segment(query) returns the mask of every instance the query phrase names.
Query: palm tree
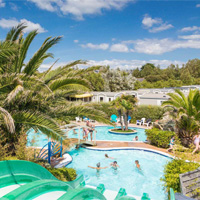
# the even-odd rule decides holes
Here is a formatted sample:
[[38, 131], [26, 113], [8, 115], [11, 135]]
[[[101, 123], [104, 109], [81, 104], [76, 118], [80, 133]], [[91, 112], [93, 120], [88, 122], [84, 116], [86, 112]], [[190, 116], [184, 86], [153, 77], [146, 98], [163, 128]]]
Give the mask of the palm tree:
[[200, 116], [200, 94], [199, 90], [190, 90], [188, 96], [185, 96], [183, 92], [177, 89], [176, 91], [175, 89], [175, 93], [169, 93], [170, 99], [167, 101], [163, 102], [163, 106], [172, 108], [171, 109], [171, 115], [175, 118], [177, 131], [179, 137], [184, 145], [188, 146], [192, 141], [193, 136], [198, 132]]
[[119, 97], [112, 102], [112, 105], [116, 108], [117, 108], [119, 114], [121, 127], [122, 131], [124, 131], [124, 129], [122, 117], [123, 115], [125, 127], [125, 131], [129, 130], [128, 129], [128, 117], [132, 111], [133, 111], [136, 106], [137, 99], [134, 97], [130, 95], [121, 95], [123, 96]]
[[[66, 101], [66, 96], [78, 92], [89, 91], [90, 85], [87, 81], [81, 78], [81, 74], [82, 74], [93, 69], [78, 70], [73, 67], [79, 64], [85, 64], [86, 62], [80, 60], [70, 63], [65, 66], [52, 70], [53, 65], [46, 71], [42, 73], [38, 73], [38, 69], [44, 60], [53, 55], [47, 52], [51, 47], [60, 41], [61, 37], [49, 38], [46, 39], [39, 49], [27, 63], [24, 62], [30, 45], [37, 34], [37, 31], [32, 31], [24, 39], [22, 32], [26, 26], [21, 24], [13, 29], [7, 34], [6, 40], [0, 46], [0, 98], [1, 112], [5, 123], [0, 124], [0, 130], [4, 131], [7, 138], [7, 142], [14, 144], [17, 143], [19, 135], [31, 128], [40, 129], [45, 134], [53, 139], [57, 140], [64, 136], [63, 132], [60, 128], [59, 121], [66, 121], [71, 117], [79, 115], [86, 115], [89, 117], [105, 123], [109, 122], [108, 117], [105, 113], [98, 110], [89, 105], [73, 104]], [[13, 118], [14, 129], [8, 128], [8, 119]]]

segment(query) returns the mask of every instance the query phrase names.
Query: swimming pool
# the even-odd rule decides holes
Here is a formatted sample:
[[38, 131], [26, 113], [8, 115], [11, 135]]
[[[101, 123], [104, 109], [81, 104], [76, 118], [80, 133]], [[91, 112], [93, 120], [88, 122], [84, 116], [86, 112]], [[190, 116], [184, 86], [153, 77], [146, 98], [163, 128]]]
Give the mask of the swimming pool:
[[[133, 129], [137, 131], [137, 133], [132, 135], [118, 135], [109, 133], [108, 130], [113, 128], [115, 127], [109, 126], [97, 126], [95, 129], [97, 130], [96, 139], [96, 140], [100, 140], [119, 141], [132, 141], [132, 139], [136, 136], [138, 136], [139, 140], [140, 141], [144, 141], [146, 140], [145, 129], [139, 128], [134, 128], [130, 127], [130, 129]], [[40, 132], [35, 132], [34, 129], [30, 129], [27, 133], [28, 135], [27, 140], [28, 138], [28, 146], [36, 146], [41, 147], [45, 145], [48, 141], [48, 137]], [[68, 133], [68, 137], [71, 138], [78, 138], [78, 134], [73, 134], [73, 130]], [[64, 130], [62, 131], [66, 132], [66, 130]]]
[[[117, 191], [121, 188], [125, 188], [128, 194], [136, 195], [141, 197], [144, 192], [148, 193], [151, 199], [158, 200], [163, 200], [167, 197], [163, 189], [162, 183], [160, 179], [163, 175], [163, 168], [167, 161], [169, 161], [171, 158], [160, 155], [155, 153], [138, 150], [122, 150], [102, 151], [90, 150], [80, 148], [82, 149], [70, 151], [69, 154], [73, 157], [73, 162], [66, 167], [72, 167], [76, 169], [78, 174], [82, 174], [85, 176], [86, 184], [96, 186], [101, 183], [103, 183], [106, 189]], [[100, 162], [102, 167], [108, 166], [110, 167], [106, 169], [102, 169], [98, 174], [94, 169], [89, 168], [88, 165], [96, 167], [96, 163]], [[116, 170], [112, 169], [109, 164], [116, 159], [120, 168]], [[134, 162], [135, 160], [139, 160], [142, 170], [142, 172], [136, 169]], [[106, 153], [111, 157], [115, 158], [114, 160], [104, 158]]]

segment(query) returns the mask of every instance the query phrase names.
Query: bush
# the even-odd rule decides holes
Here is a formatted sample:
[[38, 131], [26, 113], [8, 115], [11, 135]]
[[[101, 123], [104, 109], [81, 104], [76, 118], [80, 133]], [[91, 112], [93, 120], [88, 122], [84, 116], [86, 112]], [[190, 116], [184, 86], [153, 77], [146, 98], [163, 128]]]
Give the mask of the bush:
[[164, 185], [168, 192], [170, 188], [173, 188], [174, 192], [181, 192], [180, 185], [179, 173], [180, 174], [185, 173], [189, 171], [192, 171], [200, 167], [200, 164], [191, 162], [185, 162], [184, 160], [180, 160], [174, 159], [166, 164], [164, 171], [164, 177], [160, 180], [164, 181]]
[[[170, 140], [172, 136], [176, 136], [174, 132], [170, 131], [165, 131], [158, 129], [155, 128], [151, 129], [147, 129], [145, 130], [147, 137], [150, 142], [150, 144], [157, 146], [157, 147], [168, 148]], [[178, 138], [175, 137], [175, 141], [178, 141]]]
[[76, 171], [76, 170], [72, 168], [68, 168], [62, 167], [64, 168], [47, 168], [47, 170], [53, 174], [56, 178], [62, 181], [71, 181], [75, 180], [77, 176]]
[[133, 111], [132, 116], [131, 114], [132, 120], [130, 121], [135, 122], [136, 120], [140, 120], [142, 118], [151, 119], [153, 121], [161, 119], [164, 113], [164, 109], [160, 106], [145, 105], [141, 105], [137, 107], [136, 110]]

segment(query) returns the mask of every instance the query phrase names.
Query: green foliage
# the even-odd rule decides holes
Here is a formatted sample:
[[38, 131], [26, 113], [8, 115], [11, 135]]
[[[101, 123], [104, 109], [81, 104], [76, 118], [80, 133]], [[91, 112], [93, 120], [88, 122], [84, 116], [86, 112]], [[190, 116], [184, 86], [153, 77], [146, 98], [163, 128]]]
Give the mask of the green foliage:
[[64, 168], [47, 168], [48, 171], [52, 173], [55, 177], [62, 181], [71, 181], [75, 180], [77, 176], [76, 171], [76, 170], [72, 168], [68, 168], [62, 167]]
[[89, 81], [92, 86], [93, 91], [104, 91], [104, 79], [103, 79], [101, 74], [99, 73], [93, 73], [95, 72], [88, 74], [85, 78]]
[[100, 103], [102, 102], [93, 104], [94, 108], [97, 109], [98, 109], [106, 113], [109, 117], [113, 114], [118, 115], [118, 112], [116, 108], [111, 105], [111, 103], [102, 103], [104, 102]]
[[175, 133], [171, 131], [165, 131], [158, 129], [154, 128], [152, 129], [146, 129], [145, 132], [147, 136], [147, 137], [151, 144], [156, 146], [158, 147], [167, 148], [169, 147], [169, 143], [172, 136], [175, 136]]
[[176, 66], [172, 64], [166, 68], [165, 69], [161, 69], [158, 65], [156, 68], [153, 64], [149, 63], [148, 63], [144, 65], [139, 69], [139, 67], [132, 71], [132, 75], [135, 77], [140, 78], [145, 78], [145, 80], [135, 85], [135, 89], [144, 88], [153, 88], [174, 87], [179, 87], [185, 85], [191, 85], [198, 84], [200, 83], [199, 79], [200, 75], [200, 60], [198, 59], [194, 59], [188, 61], [185, 66], [182, 67], [182, 68], [177, 65]]
[[175, 118], [176, 122], [176, 126], [178, 130], [178, 136], [181, 140], [183, 145], [188, 146], [192, 143], [194, 134], [197, 134], [199, 128], [200, 112], [200, 94], [199, 90], [190, 90], [188, 95], [186, 97], [183, 92], [179, 90], [175, 90], [175, 93], [169, 93], [170, 99], [167, 101], [163, 102], [162, 106], [173, 108], [170, 112], [171, 116]]
[[190, 162], [186, 162], [183, 160], [174, 159], [166, 164], [164, 171], [164, 177], [161, 179], [164, 183], [165, 188], [166, 188], [168, 192], [170, 188], [173, 188], [174, 192], [181, 192], [180, 187], [180, 183], [179, 174], [185, 173], [189, 171], [192, 171], [196, 169], [200, 166], [198, 163]]
[[128, 130], [128, 116], [132, 113], [136, 106], [137, 98], [136, 98], [131, 95], [124, 95], [124, 94], [120, 97], [118, 97], [113, 101], [111, 103], [118, 111], [121, 125], [121, 129], [124, 130], [124, 126], [122, 120], [121, 121], [123, 115], [125, 127], [125, 130]]
[[132, 122], [135, 122], [136, 120], [140, 120], [141, 118], [152, 119], [152, 121], [153, 121], [161, 119], [164, 113], [164, 109], [160, 106], [144, 105], [139, 105], [139, 107], [138, 105], [134, 111], [131, 116], [132, 116]]

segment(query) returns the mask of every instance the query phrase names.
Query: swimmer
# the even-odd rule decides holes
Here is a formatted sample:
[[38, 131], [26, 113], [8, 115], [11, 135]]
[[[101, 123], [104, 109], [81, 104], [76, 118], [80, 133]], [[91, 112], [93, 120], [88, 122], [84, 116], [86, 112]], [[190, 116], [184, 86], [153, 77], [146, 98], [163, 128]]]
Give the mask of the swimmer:
[[99, 161], [96, 165], [96, 167], [88, 166], [89, 168], [96, 169], [98, 171], [102, 170], [100, 169], [105, 169], [109, 167], [105, 166], [107, 167], [100, 167], [100, 163]]
[[111, 167], [115, 169], [119, 168], [119, 164], [118, 166], [117, 161], [112, 162], [110, 165], [113, 166]]
[[135, 136], [135, 138], [133, 138], [133, 141], [138, 141], [138, 136]]
[[137, 169], [141, 170], [141, 168], [138, 160], [135, 160], [135, 162]]
[[115, 159], [115, 158], [107, 156], [109, 155], [107, 154], [105, 154], [105, 158], [111, 159]]
[[73, 130], [73, 134], [77, 134], [76, 130], [74, 128]]

